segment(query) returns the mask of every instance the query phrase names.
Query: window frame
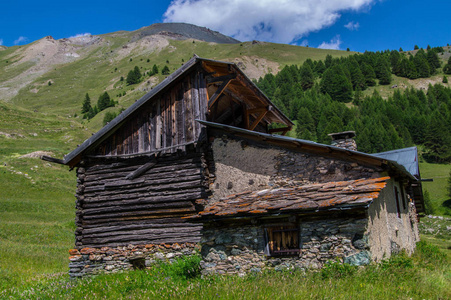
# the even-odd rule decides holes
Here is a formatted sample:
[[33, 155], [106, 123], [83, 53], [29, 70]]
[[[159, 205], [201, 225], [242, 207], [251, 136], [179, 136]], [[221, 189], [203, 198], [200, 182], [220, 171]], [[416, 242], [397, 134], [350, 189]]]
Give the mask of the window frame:
[[301, 251], [301, 246], [300, 225], [297, 223], [284, 223], [282, 224], [271, 224], [264, 227], [265, 254], [269, 256], [294, 256], [298, 255]]

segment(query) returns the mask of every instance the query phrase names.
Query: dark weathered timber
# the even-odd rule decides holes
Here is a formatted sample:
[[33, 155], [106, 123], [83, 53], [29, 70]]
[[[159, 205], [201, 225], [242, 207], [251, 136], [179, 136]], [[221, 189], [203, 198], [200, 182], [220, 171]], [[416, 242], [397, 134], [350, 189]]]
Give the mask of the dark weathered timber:
[[121, 231], [132, 230], [138, 230], [152, 228], [162, 228], [167, 229], [168, 226], [173, 227], [194, 227], [198, 228], [202, 225], [185, 222], [185, 223], [174, 222], [174, 219], [171, 219], [171, 223], [165, 222], [167, 223], [140, 223], [128, 225], [124, 224], [120, 225], [102, 226], [96, 226], [94, 227], [90, 226], [87, 228], [83, 228], [83, 233], [87, 236], [90, 234], [95, 234], [100, 233]]
[[[197, 154], [195, 147], [185, 149], [186, 153], [165, 154], [159, 157], [146, 156], [140, 157], [110, 159], [106, 158], [89, 158], [84, 168], [79, 168], [77, 172], [79, 185], [77, 190], [76, 235], [76, 247], [90, 246], [125, 245], [132, 243], [150, 243], [163, 240], [169, 243], [177, 241], [194, 242], [199, 241], [201, 226], [181, 218], [190, 216], [196, 212], [195, 205], [196, 200], [206, 197], [205, 179], [203, 173], [204, 164], [201, 152]], [[136, 134], [146, 131], [145, 127], [133, 127], [132, 133]], [[171, 124], [175, 126], [182, 126], [185, 122]], [[128, 149], [136, 149], [136, 145], [132, 143]], [[185, 93], [178, 95], [184, 98], [189, 89]], [[181, 110], [187, 109], [181, 106]], [[174, 110], [174, 114], [179, 113]]]
[[208, 102], [208, 108], [210, 108], [214, 105], [228, 85], [230, 83], [231, 79], [223, 81], [221, 85], [220, 85], [216, 91], [212, 96]]
[[41, 158], [42, 160], [51, 162], [59, 164], [64, 164], [64, 161], [60, 159], [58, 159], [51, 157], [43, 155]]
[[125, 179], [130, 180], [132, 180], [138, 177], [150, 169], [158, 163], [155, 161], [151, 161], [153, 162], [149, 162], [140, 167], [135, 171], [126, 176]]
[[104, 213], [121, 212], [125, 212], [138, 210], [149, 211], [158, 211], [159, 209], [180, 208], [185, 208], [183, 207], [191, 208], [194, 204], [190, 201], [182, 201], [173, 199], [175, 200], [151, 204], [139, 203], [139, 205], [133, 205], [126, 203], [121, 204], [112, 206], [107, 206], [100, 208], [93, 208], [83, 209], [82, 212], [84, 216], [91, 215], [99, 215]]
[[118, 212], [109, 214], [93, 215], [83, 215], [83, 220], [96, 219], [109, 219], [113, 220], [122, 218], [123, 217], [130, 217], [147, 216], [151, 216], [155, 215], [164, 216], [168, 214], [179, 214], [194, 213], [195, 211], [194, 207], [182, 207], [178, 208], [162, 209], [151, 211], [145, 211], [141, 210], [133, 211]]
[[116, 231], [100, 232], [93, 234], [88, 234], [84, 231], [84, 238], [89, 239], [87, 238], [105, 237], [109, 237], [120, 236], [125, 234], [134, 235], [139, 235], [154, 234], [156, 235], [167, 234], [171, 232], [176, 233], [188, 233], [201, 230], [201, 226], [193, 227], [188, 228], [171, 226], [170, 228], [166, 227], [167, 228], [149, 228], [139, 229], [127, 228], [122, 228]]
[[200, 234], [196, 234], [198, 233], [188, 236], [176, 237], [169, 237], [149, 239], [134, 239], [127, 242], [106, 242], [94, 244], [88, 244], [76, 243], [77, 248], [88, 247], [101, 247], [105, 246], [110, 247], [116, 247], [131, 244], [137, 245], [147, 243], [154, 244], [171, 243], [169, 244], [176, 243], [180, 244], [185, 243], [198, 243], [200, 240]]
[[110, 205], [120, 204], [120, 201], [126, 201], [133, 205], [136, 201], [137, 202], [149, 201], [150, 203], [154, 202], [162, 201], [166, 201], [166, 199], [172, 199], [176, 198], [180, 200], [200, 199], [206, 195], [199, 191], [199, 187], [193, 187], [188, 189], [169, 191], [163, 190], [159, 192], [154, 191], [150, 192], [147, 190], [141, 190], [135, 193], [111, 193], [107, 195], [103, 194], [101, 196], [85, 197], [83, 201], [84, 203], [84, 207], [102, 207], [106, 205], [106, 204], [102, 202], [109, 202]]
[[103, 244], [111, 242], [127, 242], [131, 240], [142, 240], [140, 241], [146, 240], [152, 242], [156, 240], [160, 240], [166, 238], [185, 238], [189, 236], [194, 237], [198, 236], [199, 230], [190, 232], [180, 231], [170, 231], [166, 233], [164, 231], [156, 233], [142, 234], [128, 234], [115, 236], [111, 237], [93, 238], [82, 238], [83, 243], [92, 243], [96, 242], [98, 244]]
[[[201, 175], [199, 169], [202, 165], [198, 165], [198, 168], [193, 168], [176, 170], [171, 172], [167, 172], [147, 174], [142, 175], [142, 178], [136, 178], [128, 181], [124, 184], [142, 183], [142, 180], [146, 180], [147, 184], [151, 184], [154, 182], [160, 184], [165, 182], [159, 180], [169, 180], [168, 182], [170, 183], [178, 181], [188, 181], [184, 178], [193, 178], [191, 176]], [[111, 175], [107, 177], [97, 176], [92, 176], [86, 177], [92, 181], [84, 183], [85, 187], [99, 186], [101, 185], [110, 184], [114, 185], [114, 182], [126, 180], [122, 172], [122, 176], [118, 174], [115, 176]], [[152, 179], [158, 174], [158, 179]]]

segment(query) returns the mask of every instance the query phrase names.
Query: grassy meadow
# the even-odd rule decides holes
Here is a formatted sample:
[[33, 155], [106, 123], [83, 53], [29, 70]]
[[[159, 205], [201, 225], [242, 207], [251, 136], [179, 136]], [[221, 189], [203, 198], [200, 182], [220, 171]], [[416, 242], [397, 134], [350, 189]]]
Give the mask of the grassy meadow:
[[[68, 251], [74, 244], [74, 193], [76, 186], [75, 174], [65, 167], [43, 161], [37, 158], [26, 158], [20, 157], [38, 150], [50, 152], [56, 157], [61, 157], [90, 135], [90, 130], [71, 117], [63, 117], [16, 108], [1, 102], [0, 107], [0, 216], [0, 299], [127, 299], [131, 298], [156, 299], [191, 299], [195, 298], [218, 299], [297, 299], [302, 298], [325, 299], [346, 299], [350, 298], [371, 299], [413, 299], [450, 298], [451, 275], [450, 271], [451, 253], [450, 236], [445, 228], [451, 225], [449, 220], [423, 218], [421, 223], [422, 237], [428, 244], [421, 244], [420, 249], [411, 259], [403, 256], [380, 265], [359, 269], [344, 267], [334, 264], [320, 272], [292, 270], [284, 272], [256, 274], [244, 277], [190, 277], [186, 272], [188, 264], [195, 271], [197, 265], [194, 261], [183, 262], [173, 265], [165, 265], [146, 271], [135, 271], [74, 281], [70, 280], [68, 274]], [[437, 206], [445, 199], [444, 179], [450, 166], [421, 164], [422, 177], [435, 179], [432, 186], [425, 184]], [[439, 250], [430, 248], [429, 244], [438, 246]]]
[[[150, 270], [128, 272], [73, 281], [68, 278], [68, 251], [74, 244], [75, 193], [76, 185], [75, 172], [63, 166], [46, 162], [34, 157], [22, 157], [36, 151], [44, 151], [60, 159], [100, 128], [105, 111], [117, 112], [122, 108], [126, 108], [164, 78], [161, 74], [152, 77], [135, 86], [127, 86], [119, 80], [137, 65], [142, 72], [149, 71], [155, 63], [161, 69], [166, 65], [173, 71], [195, 54], [212, 59], [233, 60], [237, 57], [249, 57], [257, 66], [266, 63], [256, 61], [258, 56], [277, 63], [275, 67], [302, 63], [307, 58], [324, 59], [328, 53], [334, 56], [348, 55], [354, 52], [325, 50], [279, 44], [249, 42], [232, 45], [221, 45], [189, 40], [184, 41], [170, 40], [170, 46], [173, 51], [132, 52], [117, 60], [114, 55], [129, 37], [104, 35], [110, 48], [101, 47], [94, 49], [92, 54], [73, 63], [58, 65], [19, 91], [17, 95], [7, 103], [0, 101], [0, 299], [168, 299], [222, 299], [350, 299], [451, 299], [451, 237], [446, 227], [451, 225], [449, 219], [437, 219], [423, 218], [420, 226], [424, 242], [419, 245], [417, 253], [411, 258], [401, 255], [381, 264], [358, 269], [332, 263], [322, 271], [287, 270], [283, 272], [255, 274], [244, 277], [199, 277], [196, 258], [183, 260], [171, 265], [164, 264]], [[422, 178], [434, 178], [433, 182], [423, 182], [424, 189], [429, 191], [437, 215], [449, 214], [445, 187], [451, 166], [420, 163]], [[106, 90], [119, 105], [100, 113], [90, 121], [84, 120], [79, 116], [82, 102], [86, 93], [90, 94], [92, 104], [96, 103], [98, 96]], [[7, 81], [28, 69], [32, 63], [11, 66], [20, 56], [6, 58], [17, 50], [18, 46], [0, 52], [0, 82]], [[393, 92], [389, 87], [378, 87], [382, 96]], [[394, 78], [396, 84], [411, 84], [406, 79]]]

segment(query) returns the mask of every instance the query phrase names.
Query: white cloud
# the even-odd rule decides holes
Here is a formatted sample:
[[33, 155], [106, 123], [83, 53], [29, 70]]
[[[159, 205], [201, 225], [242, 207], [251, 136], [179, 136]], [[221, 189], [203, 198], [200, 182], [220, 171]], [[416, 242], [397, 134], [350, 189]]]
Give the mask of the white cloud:
[[349, 22], [348, 24], [344, 25], [344, 27], [352, 31], [354, 30], [358, 30], [360, 25], [359, 24], [358, 22], [351, 22], [353, 21]]
[[327, 49], [337, 50], [341, 49], [339, 48], [342, 42], [339, 35], [337, 35], [329, 42], [324, 42], [317, 47], [321, 49]]
[[92, 35], [89, 33], [80, 33], [82, 34], [77, 34], [74, 36], [68, 37], [71, 38], [76, 38], [85, 37], [89, 37]]
[[0, 45], [3, 45], [3, 39], [0, 39]]
[[308, 40], [304, 39], [305, 40], [301, 40], [303, 41], [299, 43], [299, 46], [307, 47], [309, 44], [308, 45]]
[[23, 36], [21, 36], [16, 40], [14, 41], [14, 45], [17, 45], [25, 42], [28, 41], [28, 38]]
[[305, 36], [309, 33], [334, 24], [340, 16], [340, 12], [348, 10], [358, 10], [367, 7], [376, 0], [278, 0], [231, 0], [227, 1], [215, 0], [173, 0], [164, 15], [164, 22], [185, 22], [207, 27], [233, 37], [242, 41], [247, 41], [255, 39], [259, 40], [283, 43], [291, 43]]

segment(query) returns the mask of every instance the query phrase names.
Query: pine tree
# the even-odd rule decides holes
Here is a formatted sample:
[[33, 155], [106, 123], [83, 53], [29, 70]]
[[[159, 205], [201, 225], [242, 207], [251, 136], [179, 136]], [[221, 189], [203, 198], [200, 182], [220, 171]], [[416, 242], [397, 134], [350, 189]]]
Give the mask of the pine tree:
[[355, 59], [350, 58], [348, 65], [348, 69], [350, 73], [350, 76], [354, 91], [356, 89], [364, 90], [366, 89], [366, 85], [365, 78], [361, 70], [359, 65]]
[[447, 76], [443, 76], [442, 83], [448, 83], [448, 81]]
[[361, 71], [365, 79], [365, 84], [368, 86], [375, 86], [376, 84], [376, 76], [374, 70], [368, 63], [364, 62], [363, 62], [361, 66]]
[[84, 114], [90, 111], [91, 108], [92, 110], [90, 98], [88, 93], [86, 93], [85, 98], [85, 100], [83, 101], [81, 113]]
[[129, 85], [136, 84], [137, 82], [136, 78], [135, 77], [135, 72], [134, 74], [133, 70], [130, 70], [126, 78], [126, 82], [128, 86]]
[[158, 68], [156, 64], [154, 64], [152, 68], [152, 72], [154, 75], [159, 73], [159, 72]]
[[451, 73], [451, 55], [450, 58], [449, 58], [447, 63], [443, 68], [443, 72], [446, 74], [450, 75]]
[[109, 107], [115, 106], [114, 105], [114, 101], [110, 99], [109, 93], [105, 92], [103, 94], [99, 96], [98, 100], [97, 105], [98, 110], [101, 111]]
[[323, 62], [321, 61], [323, 60], [321, 60], [317, 62], [314, 68], [314, 72], [319, 75], [323, 74], [326, 69], [326, 68]]
[[314, 84], [314, 75], [312, 70], [309, 64], [304, 63], [300, 70], [300, 82], [303, 90], [306, 90], [311, 88]]
[[420, 49], [416, 54], [413, 60], [414, 63], [417, 71], [420, 78], [426, 78], [430, 76], [431, 75], [431, 71], [424, 50]]
[[133, 71], [134, 73], [135, 79], [137, 84], [139, 82], [142, 76], [142, 75], [138, 66], [135, 66]]
[[435, 50], [432, 50], [428, 51], [426, 56], [430, 67], [433, 71], [432, 73], [436, 72], [435, 71], [435, 69], [442, 67], [441, 66], [440, 60], [436, 51]]
[[346, 103], [352, 101], [352, 85], [350, 81], [345, 74], [341, 66], [339, 65], [334, 65], [325, 72], [321, 81], [321, 91], [330, 95], [332, 99], [337, 101]]
[[170, 71], [167, 65], [165, 65], [162, 70], [162, 75], [169, 75], [170, 73]]

